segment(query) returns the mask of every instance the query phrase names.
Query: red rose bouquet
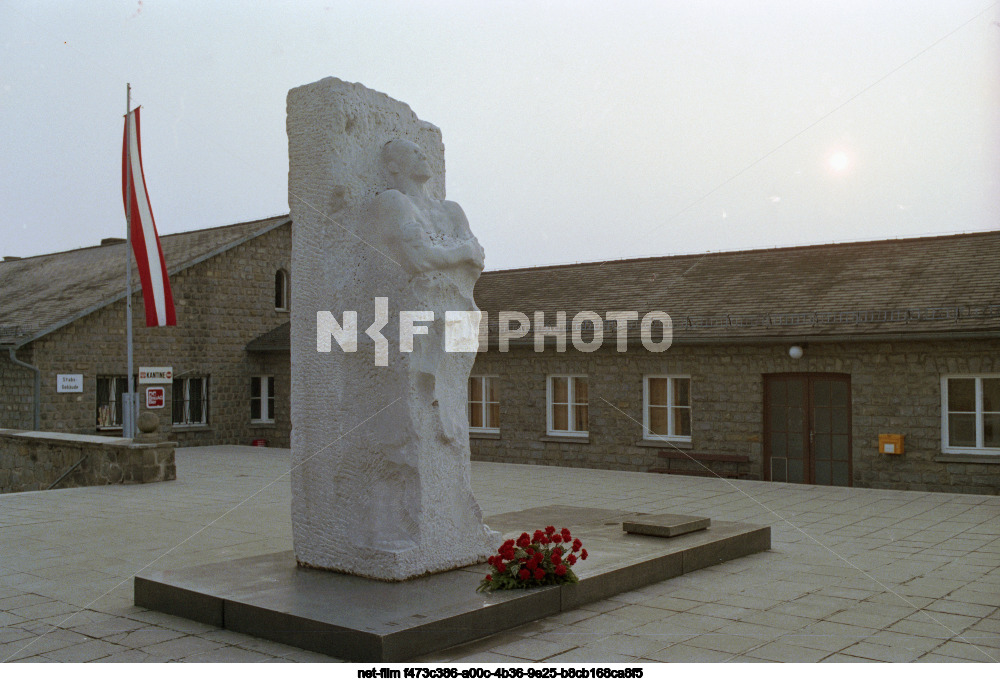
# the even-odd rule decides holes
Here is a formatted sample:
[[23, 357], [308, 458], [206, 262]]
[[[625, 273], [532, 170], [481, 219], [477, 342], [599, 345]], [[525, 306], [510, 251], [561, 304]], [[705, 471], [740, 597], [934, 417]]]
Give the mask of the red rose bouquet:
[[569, 530], [564, 528], [557, 532], [554, 526], [549, 526], [542, 530], [537, 530], [530, 536], [525, 531], [517, 540], [509, 539], [498, 549], [498, 554], [487, 559], [492, 571], [481, 581], [477, 591], [492, 591], [500, 589], [514, 589], [579, 582], [571, 567], [579, 560], [585, 560], [588, 555], [579, 538], [573, 538]]

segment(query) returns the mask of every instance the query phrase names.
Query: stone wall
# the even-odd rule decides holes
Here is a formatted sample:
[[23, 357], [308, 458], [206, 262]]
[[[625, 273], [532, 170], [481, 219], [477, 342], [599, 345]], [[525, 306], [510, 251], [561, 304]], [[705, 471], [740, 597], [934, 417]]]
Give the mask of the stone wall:
[[[34, 372], [15, 364], [10, 359], [8, 349], [0, 347], [0, 409], [0, 426], [11, 428], [19, 428], [28, 429], [33, 428], [33, 408]], [[19, 348], [16, 353], [17, 360], [33, 365], [31, 348]]]
[[72, 469], [72, 473], [60, 482], [56, 488], [117, 484], [146, 483], [176, 479], [174, 444], [169, 442], [154, 444], [134, 444], [128, 439], [97, 436], [39, 432], [23, 432], [0, 428], [0, 493], [46, 490], [64, 474]]
[[[502, 355], [494, 350], [480, 355], [472, 373], [499, 376], [501, 411], [500, 438], [474, 438], [471, 446], [474, 460], [645, 471], [669, 468], [660, 451], [678, 452], [668, 445], [642, 443], [642, 379], [644, 374], [682, 374], [691, 376], [692, 410], [692, 441], [676, 447], [694, 454], [745, 456], [747, 462], [705, 462], [706, 466], [728, 477], [763, 477], [763, 374], [798, 372], [833, 372], [851, 375], [854, 485], [862, 487], [1000, 494], [1000, 458], [944, 456], [941, 452], [941, 374], [1000, 372], [1000, 343], [993, 341], [936, 342], [852, 343], [808, 344], [804, 357], [795, 361], [786, 354], [790, 344], [762, 345], [674, 346], [660, 355], [638, 348], [619, 355], [613, 348], [587, 354], [574, 351], [535, 353], [531, 348], [517, 347]], [[585, 443], [546, 440], [546, 375], [560, 373], [589, 375], [589, 437]], [[905, 455], [878, 454], [879, 433], [905, 434]], [[670, 465], [677, 468], [702, 469], [690, 462]]]
[[[870, 487], [986, 493], [1000, 493], [1000, 459], [942, 456], [940, 376], [947, 373], [1000, 373], [1000, 342], [994, 341], [811, 343], [798, 362], [787, 356], [788, 344], [695, 346], [676, 344], [665, 353], [653, 355], [639, 348], [620, 355], [612, 347], [593, 354], [536, 352], [520, 346], [503, 355], [494, 350], [480, 355], [473, 373], [500, 376], [502, 428], [499, 439], [473, 438], [473, 459], [641, 471], [702, 467], [658, 456], [664, 444], [642, 444], [642, 375], [681, 373], [692, 376], [693, 438], [685, 453], [746, 457], [746, 462], [704, 462], [706, 466], [726, 476], [761, 478], [763, 374], [791, 372], [836, 372], [850, 375], [853, 404], [853, 485]], [[289, 447], [289, 352], [246, 353], [247, 342], [288, 320], [289, 313], [273, 310], [274, 271], [290, 268], [291, 230], [286, 225], [207, 260], [171, 277], [180, 324], [175, 328], [145, 329], [141, 295], [134, 296], [135, 365], [171, 365], [176, 374], [210, 376], [210, 422], [207, 427], [171, 428], [171, 386], [166, 386], [167, 407], [157, 411], [161, 433], [184, 446], [250, 442], [261, 437], [274, 447]], [[97, 311], [17, 351], [17, 357], [42, 369], [42, 430], [95, 435], [120, 435], [96, 430], [96, 377], [125, 374], [124, 302]], [[587, 444], [545, 441], [545, 377], [553, 373], [582, 373], [590, 376], [590, 436]], [[0, 352], [0, 428], [31, 429], [33, 372], [12, 364], [5, 349]], [[250, 424], [250, 376], [275, 375], [277, 400], [274, 425]], [[877, 454], [878, 433], [904, 433], [906, 453], [900, 457]], [[84, 374], [83, 393], [55, 393], [58, 373]]]
[[[253, 357], [244, 350], [249, 341], [288, 320], [289, 313], [274, 309], [274, 278], [277, 268], [290, 269], [290, 226], [282, 226], [171, 276], [178, 323], [177, 327], [145, 328], [142, 293], [133, 295], [134, 372], [141, 366], [172, 366], [175, 377], [209, 376], [209, 425], [173, 428], [171, 412], [172, 386], [166, 383], [166, 407], [150, 411], [159, 418], [159, 431], [182, 446], [231, 443], [248, 444], [255, 438], [265, 437], [271, 446], [288, 447], [288, 355], [273, 368], [267, 357]], [[126, 375], [125, 302], [120, 301], [100, 309], [30, 344], [30, 355], [19, 349], [18, 357], [32, 357], [42, 372], [41, 429], [66, 433], [120, 435], [120, 430], [99, 431], [96, 426], [97, 377]], [[273, 428], [250, 425], [250, 376], [262, 373], [276, 375], [280, 421]], [[28, 384], [28, 423], [19, 410], [0, 404], [3, 420], [0, 426], [30, 428], [30, 372], [14, 366], [18, 379]], [[56, 393], [56, 374], [83, 374], [83, 393]], [[8, 372], [8, 365], [0, 365], [0, 372]]]

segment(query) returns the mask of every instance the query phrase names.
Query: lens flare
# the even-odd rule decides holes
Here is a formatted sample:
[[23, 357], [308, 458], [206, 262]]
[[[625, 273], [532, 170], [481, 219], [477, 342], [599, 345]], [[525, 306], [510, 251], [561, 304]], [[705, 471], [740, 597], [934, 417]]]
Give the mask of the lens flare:
[[842, 151], [838, 151], [831, 154], [828, 159], [828, 168], [835, 173], [844, 173], [850, 168], [851, 160], [847, 153]]

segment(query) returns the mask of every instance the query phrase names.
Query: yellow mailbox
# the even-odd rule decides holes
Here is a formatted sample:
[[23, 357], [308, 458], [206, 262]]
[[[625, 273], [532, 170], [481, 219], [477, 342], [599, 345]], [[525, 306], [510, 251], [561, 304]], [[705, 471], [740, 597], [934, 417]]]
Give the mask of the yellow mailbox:
[[879, 454], [899, 455], [904, 453], [904, 434], [879, 434]]

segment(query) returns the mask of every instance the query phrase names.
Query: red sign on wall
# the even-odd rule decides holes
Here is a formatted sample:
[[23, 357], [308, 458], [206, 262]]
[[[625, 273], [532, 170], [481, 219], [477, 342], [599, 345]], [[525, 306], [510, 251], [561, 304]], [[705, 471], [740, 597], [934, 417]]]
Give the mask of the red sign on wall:
[[163, 408], [165, 405], [165, 388], [161, 387], [146, 387], [146, 407], [150, 409]]

